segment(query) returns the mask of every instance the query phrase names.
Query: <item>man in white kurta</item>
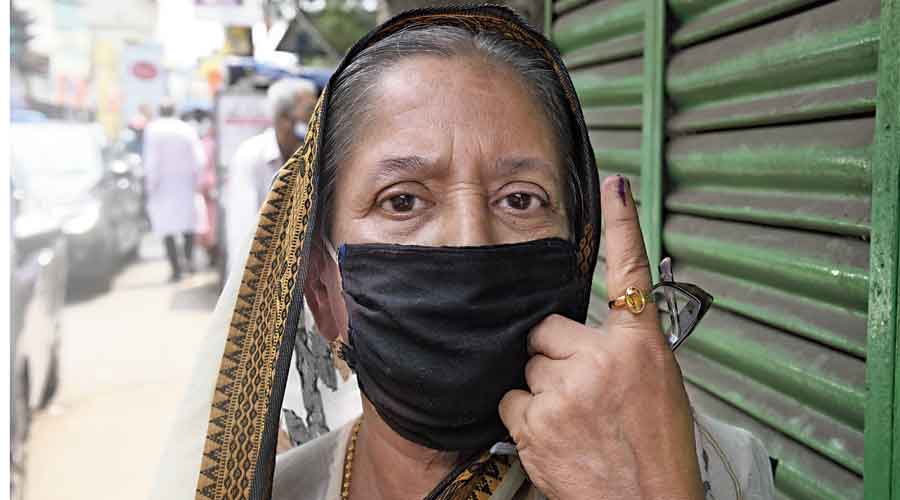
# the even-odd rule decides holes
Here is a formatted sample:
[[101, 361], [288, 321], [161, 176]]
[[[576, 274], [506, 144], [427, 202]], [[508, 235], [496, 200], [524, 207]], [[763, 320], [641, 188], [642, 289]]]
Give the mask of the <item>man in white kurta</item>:
[[183, 239], [183, 249], [188, 271], [192, 270], [193, 235], [196, 229], [195, 196], [198, 190], [199, 178], [205, 158], [201, 142], [192, 127], [174, 116], [175, 109], [173, 104], [167, 102], [160, 105], [160, 118], [147, 125], [144, 135], [144, 164], [145, 168], [148, 212], [154, 233], [163, 238], [172, 270], [171, 281], [180, 280], [182, 267], [174, 238], [180, 234]]
[[247, 254], [241, 252], [243, 246], [250, 238], [257, 225], [259, 209], [267, 196], [274, 176], [282, 165], [301, 145], [306, 132], [306, 125], [318, 97], [315, 86], [310, 80], [289, 78], [280, 80], [271, 85], [267, 93], [267, 104], [272, 126], [261, 133], [248, 139], [242, 143], [228, 163], [228, 172], [224, 199], [227, 245], [226, 254], [229, 271], [243, 266]]

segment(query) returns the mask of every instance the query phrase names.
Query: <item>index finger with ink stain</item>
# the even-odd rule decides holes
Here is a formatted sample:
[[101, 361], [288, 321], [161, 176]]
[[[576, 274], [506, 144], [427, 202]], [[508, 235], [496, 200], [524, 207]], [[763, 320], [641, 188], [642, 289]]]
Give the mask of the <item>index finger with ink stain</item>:
[[[637, 209], [634, 202], [629, 181], [623, 176], [609, 176], [603, 182], [601, 188], [601, 197], [606, 257], [606, 281], [610, 301], [623, 293], [629, 287], [637, 287], [649, 294], [651, 286], [651, 276], [649, 263], [639, 223]], [[619, 310], [611, 311], [611, 318], [629, 315], [641, 322], [657, 322], [655, 308], [649, 303], [644, 311], [636, 316], [627, 310]]]

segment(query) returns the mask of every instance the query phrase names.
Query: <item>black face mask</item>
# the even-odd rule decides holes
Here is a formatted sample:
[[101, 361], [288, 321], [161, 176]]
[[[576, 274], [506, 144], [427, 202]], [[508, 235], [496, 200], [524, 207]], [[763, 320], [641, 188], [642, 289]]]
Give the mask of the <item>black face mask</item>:
[[509, 389], [525, 389], [524, 368], [528, 359], [526, 338], [533, 327], [553, 312], [584, 322], [583, 284], [576, 278], [576, 249], [570, 242], [556, 238], [517, 244], [476, 247], [432, 247], [379, 244], [342, 245], [339, 258], [344, 294], [349, 316], [349, 345], [344, 347], [342, 355], [357, 374], [360, 388], [389, 426], [404, 438], [436, 450], [480, 450], [508, 436], [498, 414], [498, 403]]

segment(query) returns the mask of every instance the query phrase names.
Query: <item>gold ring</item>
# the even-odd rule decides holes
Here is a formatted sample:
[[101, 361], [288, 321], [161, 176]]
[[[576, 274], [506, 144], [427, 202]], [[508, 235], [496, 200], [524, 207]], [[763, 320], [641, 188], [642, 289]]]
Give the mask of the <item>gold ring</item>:
[[644, 291], [636, 287], [628, 287], [623, 295], [619, 296], [608, 302], [608, 307], [611, 309], [627, 309], [633, 314], [639, 314], [644, 310], [649, 298]]

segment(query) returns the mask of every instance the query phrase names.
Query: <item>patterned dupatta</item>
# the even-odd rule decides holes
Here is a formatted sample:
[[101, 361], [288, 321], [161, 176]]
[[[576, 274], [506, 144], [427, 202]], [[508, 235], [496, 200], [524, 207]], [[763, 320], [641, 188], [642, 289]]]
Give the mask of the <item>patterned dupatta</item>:
[[[573, 129], [578, 190], [573, 217], [579, 244], [579, 278], [584, 285], [583, 311], [586, 311], [599, 240], [599, 182], [592, 150], [579, 103], [571, 81], [557, 50], [541, 35], [508, 9], [492, 5], [422, 9], [400, 14], [369, 33], [350, 50], [325, 89], [311, 118], [305, 142], [280, 169], [259, 215], [259, 221], [242, 277], [215, 386], [196, 491], [196, 500], [267, 500], [271, 499], [279, 416], [297, 327], [303, 306], [302, 296], [312, 238], [316, 234], [319, 173], [323, 128], [328, 118], [328, 105], [336, 77], [364, 48], [400, 30], [414, 26], [451, 25], [474, 31], [496, 31], [533, 49], [552, 65], [569, 104], [568, 122]], [[482, 454], [455, 470], [429, 497], [436, 500], [489, 499], [510, 467], [509, 459]]]

